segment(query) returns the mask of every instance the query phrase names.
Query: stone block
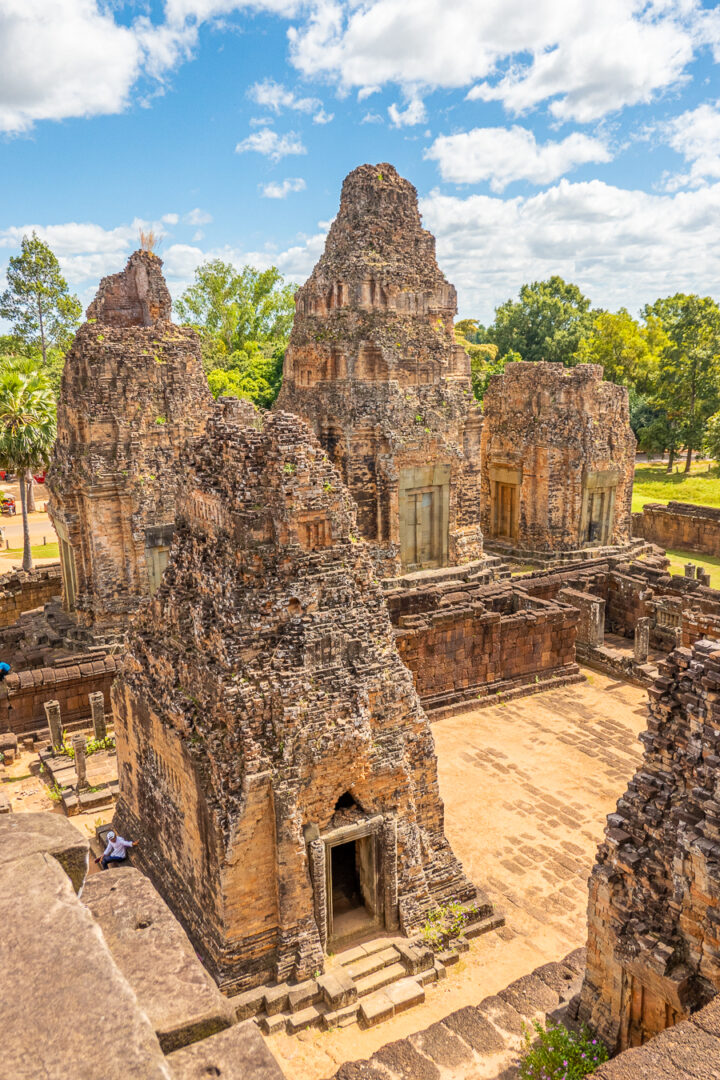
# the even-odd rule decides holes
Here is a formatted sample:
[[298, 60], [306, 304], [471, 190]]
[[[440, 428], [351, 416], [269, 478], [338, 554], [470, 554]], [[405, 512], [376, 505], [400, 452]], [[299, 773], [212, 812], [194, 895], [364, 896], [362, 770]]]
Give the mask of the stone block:
[[546, 1012], [556, 1008], [559, 1003], [559, 994], [541, 979], [532, 974], [516, 980], [499, 993], [499, 997], [514, 1008], [520, 1015], [531, 1018], [542, 1012]]
[[70, 879], [76, 892], [80, 891], [87, 873], [89, 850], [88, 842], [73, 825], [60, 815], [43, 813], [21, 813], [8, 815], [0, 825], [0, 866], [6, 865], [21, 857], [36, 853], [47, 853], [56, 859]]
[[232, 997], [230, 1001], [235, 1010], [235, 1014], [238, 1021], [242, 1021], [257, 1015], [264, 1008], [264, 998], [265, 990], [262, 986], [244, 992]]
[[318, 1000], [320, 996], [320, 990], [315, 980], [307, 980], [306, 982], [290, 988], [288, 992], [288, 1006], [291, 1013], [297, 1012]]
[[392, 1003], [396, 1014], [425, 1001], [425, 993], [424, 986], [417, 980], [410, 978], [402, 979], [386, 988], [385, 992]]
[[342, 968], [336, 968], [318, 977], [317, 983], [326, 1004], [332, 1009], [337, 1010], [355, 1001], [358, 995], [357, 987], [351, 976]]
[[286, 1030], [288, 1034], [294, 1034], [300, 1031], [310, 1028], [321, 1027], [324, 1013], [324, 1011], [312, 1005], [304, 1009], [289, 1015], [286, 1021]]
[[173, 1080], [208, 1080], [214, 1076], [224, 1080], [283, 1080], [283, 1073], [254, 1022], [245, 1022], [171, 1053], [166, 1059]]
[[[0, 912], [5, 930], [0, 937], [0, 969], [2, 973], [2, 1073], [15, 1080], [81, 1080], [168, 1080], [168, 1066], [147, 1015], [139, 1007], [134, 992], [114, 962], [103, 937], [86, 906], [76, 897], [70, 880], [57, 858], [39, 850], [24, 856], [20, 854], [20, 835], [13, 838], [14, 859], [3, 858], [5, 845], [0, 838]], [[53, 949], [56, 975], [48, 970], [48, 950]], [[30, 848], [40, 840], [37, 830], [28, 834]], [[64, 818], [55, 819], [72, 829]]]
[[443, 1022], [449, 1029], [459, 1036], [475, 1050], [482, 1054], [489, 1054], [504, 1049], [505, 1041], [495, 1028], [477, 1008], [469, 1006], [448, 1015]]
[[444, 1023], [438, 1022], [422, 1031], [410, 1036], [408, 1040], [413, 1046], [441, 1067], [445, 1069], [454, 1070], [473, 1061], [473, 1055], [467, 1044], [454, 1033], [450, 1031]]
[[135, 992], [140, 1006], [149, 1017], [163, 1049], [167, 1053], [228, 1027], [235, 1019], [233, 1004], [220, 993], [216, 985], [198, 959], [184, 931], [148, 879], [133, 867], [127, 867], [122, 874], [106, 873], [94, 875], [87, 880], [82, 898], [99, 925], [115, 961]]
[[289, 1006], [288, 998], [289, 990], [288, 985], [283, 983], [272, 987], [266, 988], [264, 994], [264, 1004], [265, 1012], [270, 1016], [275, 1015], [283, 1011], [288, 1010]]
[[372, 1026], [392, 1016], [394, 1012], [394, 1005], [385, 991], [381, 990], [362, 999], [359, 1005], [358, 1022], [363, 1029]]
[[440, 1072], [435, 1064], [417, 1050], [410, 1040], [402, 1039], [387, 1045], [373, 1055], [372, 1061], [386, 1067], [397, 1080], [440, 1080]]

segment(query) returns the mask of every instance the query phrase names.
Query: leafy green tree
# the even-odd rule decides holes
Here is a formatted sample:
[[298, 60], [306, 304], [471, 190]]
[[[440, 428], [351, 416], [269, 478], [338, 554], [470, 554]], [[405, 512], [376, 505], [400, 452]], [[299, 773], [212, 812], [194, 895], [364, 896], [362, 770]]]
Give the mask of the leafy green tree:
[[474, 320], [467, 319], [458, 321], [455, 325], [455, 341], [462, 346], [470, 359], [471, 377], [473, 392], [477, 400], [482, 401], [486, 391], [491, 376], [501, 372], [504, 367], [504, 360], [498, 359], [498, 347], [494, 344], [483, 341], [485, 334], [484, 328]]
[[216, 259], [205, 262], [196, 269], [194, 281], [175, 304], [180, 319], [198, 329], [203, 341], [204, 363], [207, 370], [237, 366], [233, 359], [233, 354], [245, 352], [249, 342], [270, 346], [271, 351], [286, 345], [293, 319], [295, 286], [283, 284], [282, 276], [275, 266], [261, 272], [247, 265], [239, 273], [231, 264]]
[[679, 293], [646, 306], [643, 313], [646, 320], [653, 317], [659, 320], [668, 338], [668, 342], [662, 352], [659, 368], [650, 396], [651, 403], [665, 414], [668, 431], [673, 436], [668, 445], [684, 446], [686, 450], [685, 472], [689, 472], [693, 450], [702, 449], [706, 421], [720, 406], [720, 310], [713, 298]]
[[6, 275], [7, 287], [0, 297], [0, 316], [11, 323], [15, 336], [27, 346], [39, 349], [43, 363], [47, 363], [49, 347], [53, 345], [63, 349], [68, 347], [77, 326], [82, 310], [78, 298], [69, 292], [68, 285], [61, 273], [58, 261], [51, 249], [33, 232], [31, 236], [23, 235], [20, 254], [10, 258]]
[[0, 466], [18, 473], [20, 490], [23, 530], [23, 570], [31, 570], [32, 562], [27, 503], [27, 482], [28, 474], [47, 466], [56, 434], [56, 417], [55, 400], [48, 379], [42, 374], [27, 374], [12, 368], [0, 371]]
[[284, 349], [278, 347], [274, 353], [268, 356], [257, 342], [247, 342], [245, 350], [231, 354], [231, 365], [226, 368], [215, 368], [208, 373], [208, 381], [211, 391], [215, 397], [228, 396], [246, 399], [263, 408], [270, 408], [278, 395], [282, 379]]
[[649, 316], [645, 325], [634, 319], [624, 307], [617, 312], [600, 312], [595, 319], [591, 333], [580, 341], [575, 357], [577, 363], [599, 364], [603, 367], [604, 377], [608, 381], [635, 388], [641, 392], [648, 390], [658, 369], [660, 358], [669, 341], [660, 321], [656, 316]]
[[704, 448], [708, 455], [720, 464], [720, 411], [710, 417], [707, 422], [705, 430]]
[[593, 323], [599, 312], [590, 310], [590, 301], [577, 286], [556, 275], [545, 281], [522, 285], [517, 301], [509, 300], [496, 309], [494, 322], [488, 329], [487, 340], [497, 345], [501, 359], [510, 353], [518, 353], [523, 360], [560, 362], [568, 366], [573, 365], [581, 340], [592, 333]]

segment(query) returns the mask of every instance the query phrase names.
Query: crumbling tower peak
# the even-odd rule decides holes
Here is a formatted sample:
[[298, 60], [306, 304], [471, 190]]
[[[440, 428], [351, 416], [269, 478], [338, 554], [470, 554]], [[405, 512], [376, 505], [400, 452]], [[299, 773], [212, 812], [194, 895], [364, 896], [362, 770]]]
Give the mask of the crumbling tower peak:
[[140, 326], [147, 327], [170, 321], [172, 306], [171, 297], [162, 273], [162, 260], [154, 253], [144, 249], [135, 251], [130, 257], [124, 270], [101, 280], [97, 293], [86, 313], [88, 320], [111, 326], [122, 327]]

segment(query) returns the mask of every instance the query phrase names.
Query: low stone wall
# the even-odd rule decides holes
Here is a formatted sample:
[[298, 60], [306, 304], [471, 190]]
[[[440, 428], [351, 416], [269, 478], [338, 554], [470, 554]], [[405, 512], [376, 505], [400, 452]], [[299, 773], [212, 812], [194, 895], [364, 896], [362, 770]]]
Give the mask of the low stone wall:
[[716, 556], [720, 555], [720, 509], [672, 501], [666, 505], [651, 503], [645, 505], [641, 513], [633, 513], [633, 535], [667, 549], [694, 551]]
[[391, 617], [396, 628], [396, 643], [402, 659], [414, 676], [417, 690], [426, 710], [445, 709], [455, 702], [507, 686], [532, 685], [533, 678], [561, 677], [578, 673], [575, 663], [575, 641], [579, 612], [570, 605], [536, 598], [509, 582], [487, 586], [451, 582], [444, 585], [395, 593], [388, 596]]
[[19, 736], [45, 727], [47, 723], [44, 707], [45, 701], [56, 700], [60, 702], [63, 726], [69, 725], [81, 719], [90, 717], [91, 712], [88, 695], [96, 690], [104, 693], [106, 714], [111, 713], [110, 687], [120, 668], [120, 659], [110, 656], [93, 659], [86, 656], [78, 656], [62, 661], [51, 667], [11, 673], [0, 686], [0, 732], [11, 731]]
[[13, 625], [21, 614], [42, 606], [62, 594], [62, 586], [60, 566], [59, 562], [36, 568], [30, 571], [14, 570], [8, 573], [0, 575], [0, 628]]

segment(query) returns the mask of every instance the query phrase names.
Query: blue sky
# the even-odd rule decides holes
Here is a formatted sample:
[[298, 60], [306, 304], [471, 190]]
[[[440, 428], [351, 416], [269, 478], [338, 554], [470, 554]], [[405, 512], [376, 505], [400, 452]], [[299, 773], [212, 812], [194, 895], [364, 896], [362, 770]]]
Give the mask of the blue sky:
[[390, 161], [418, 187], [424, 222], [437, 236], [439, 262], [458, 290], [461, 314], [491, 320], [494, 307], [516, 293], [521, 283], [559, 273], [580, 285], [597, 305], [637, 311], [643, 303], [679, 290], [720, 296], [720, 8], [693, 0], [408, 0], [152, 0], [0, 0], [0, 274], [24, 232], [34, 227], [52, 245], [74, 290], [88, 303], [102, 275], [122, 268], [143, 224], [160, 230], [167, 277], [175, 295], [191, 280], [194, 267], [208, 256], [279, 267], [292, 281], [303, 281], [320, 253], [345, 174], [363, 162]]

